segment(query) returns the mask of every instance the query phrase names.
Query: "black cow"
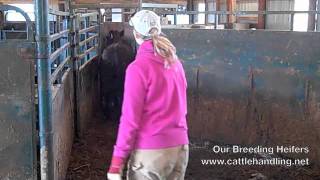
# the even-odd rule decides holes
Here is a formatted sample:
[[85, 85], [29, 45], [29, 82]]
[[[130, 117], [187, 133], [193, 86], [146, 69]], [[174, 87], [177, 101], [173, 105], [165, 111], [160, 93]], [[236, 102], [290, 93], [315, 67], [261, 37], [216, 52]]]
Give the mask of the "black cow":
[[124, 37], [124, 31], [110, 31], [105, 40], [106, 47], [103, 51], [102, 56], [101, 76], [102, 82], [102, 100], [103, 110], [106, 116], [111, 118], [113, 120], [117, 120], [120, 118], [124, 87], [125, 73], [127, 67], [134, 59], [135, 55], [134, 48], [130, 41]]

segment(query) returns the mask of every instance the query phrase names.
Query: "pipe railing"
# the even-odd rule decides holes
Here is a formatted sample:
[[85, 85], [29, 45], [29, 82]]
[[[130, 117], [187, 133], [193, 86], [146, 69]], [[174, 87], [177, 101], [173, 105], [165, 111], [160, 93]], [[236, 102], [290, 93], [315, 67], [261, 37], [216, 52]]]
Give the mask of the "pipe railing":
[[[78, 55], [78, 58], [81, 59], [85, 58], [86, 56], [87, 55], [92, 52], [92, 51], [97, 49], [98, 47], [99, 46], [94, 46], [84, 51], [84, 53]], [[96, 55], [94, 56], [92, 57], [94, 57], [98, 56]]]
[[[50, 9], [48, 13], [54, 16], [56, 16], [56, 24], [52, 23], [56, 26], [52, 29], [55, 29], [55, 32], [49, 36], [49, 42], [56, 46], [54, 51], [50, 53], [49, 58], [49, 62], [53, 71], [51, 75], [50, 81], [52, 85], [59, 83], [61, 83], [62, 79], [63, 76], [66, 68], [68, 69], [70, 68], [71, 60], [72, 60], [70, 52], [71, 50], [71, 45], [72, 43], [67, 41], [66, 39], [71, 39], [69, 38], [71, 31], [69, 27], [68, 29], [68, 24], [72, 23], [71, 19], [70, 12], [66, 12], [54, 10]], [[61, 27], [61, 23], [62, 25], [63, 23], [62, 28]]]
[[70, 16], [70, 13], [69, 12], [65, 12], [51, 9], [49, 9], [49, 14], [55, 15], [58, 16]]
[[[100, 13], [75, 14], [72, 8], [69, 12], [56, 11], [48, 9], [48, 0], [35, 0], [36, 14], [36, 24], [37, 57], [38, 89], [39, 104], [38, 102], [39, 112], [39, 125], [40, 147], [40, 173], [41, 179], [49, 180], [54, 179], [54, 167], [53, 142], [52, 115], [52, 91], [55, 84], [62, 83], [62, 77], [68, 69], [72, 70], [74, 81], [74, 87], [77, 88], [77, 72], [81, 68], [77, 64], [79, 60], [86, 59], [84, 63], [89, 62], [94, 59], [98, 55], [100, 31], [99, 24], [100, 26]], [[53, 31], [50, 33], [49, 16], [50, 14], [57, 17], [55, 20], [57, 22], [51, 22]], [[85, 27], [80, 29], [80, 23], [85, 19]], [[75, 118], [77, 118], [77, 103], [75, 100]], [[96, 19], [98, 25], [94, 24], [95, 20], [90, 18], [97, 16]], [[74, 94], [75, 99], [77, 99], [76, 91], [75, 89]], [[84, 47], [83, 52], [79, 48]], [[85, 35], [84, 39], [80, 38]], [[97, 52], [93, 53], [95, 49]]]
[[100, 14], [97, 12], [88, 12], [90, 13], [80, 14], [79, 13], [79, 17], [83, 18], [84, 17], [98, 16]]
[[57, 79], [58, 79], [58, 75], [62, 72], [66, 65], [70, 64], [71, 60], [71, 56], [69, 56], [64, 60], [63, 60], [53, 73], [51, 75], [51, 84], [54, 84]]
[[[302, 13], [307, 14], [305, 13], [312, 14], [320, 14], [320, 11], [314, 11], [316, 10], [308, 11], [173, 11], [157, 10], [156, 13], [161, 14], [168, 14], [172, 15], [176, 14], [180, 15], [194, 15], [201, 14], [220, 15], [257, 15], [261, 14], [262, 15], [277, 14], [281, 15], [280, 14], [286, 15], [284, 14], [298, 14]], [[113, 12], [107, 11], [103, 14], [133, 14], [130, 12]]]
[[318, 19], [320, 16], [320, 11], [310, 10], [312, 11], [158, 11], [156, 12], [160, 15], [174, 15], [175, 17], [175, 22], [177, 18], [176, 16], [179, 15], [190, 15], [192, 16], [201, 14], [210, 15], [214, 15], [215, 17], [214, 23], [215, 25], [215, 29], [217, 29], [219, 24], [219, 20], [220, 16], [225, 15], [231, 15], [237, 17], [247, 15], [266, 15], [264, 16], [271, 15], [290, 15], [290, 26], [288, 30], [289, 30], [293, 31], [294, 23], [294, 15], [297, 14], [306, 14], [317, 15]]
[[[266, 15], [264, 16], [271, 15], [290, 15], [290, 29], [287, 29], [292, 31], [293, 29], [294, 18], [295, 14], [305, 14], [317, 16], [317, 20], [316, 22], [317, 24], [315, 30], [320, 31], [320, 9], [316, 10], [302, 11], [268, 11], [270, 10], [262, 11], [176, 11], [160, 10], [156, 10], [156, 13], [160, 15], [174, 15], [175, 23], [176, 25], [177, 16], [180, 15], [187, 15], [192, 16], [196, 15], [203, 14], [207, 16], [210, 15], [214, 15], [214, 23], [206, 23], [206, 22], [203, 24], [214, 24], [216, 29], [218, 29], [217, 28], [219, 24], [218, 20], [221, 16], [225, 15], [229, 15], [237, 17], [239, 17], [247, 15]], [[103, 15], [103, 17], [109, 16], [113, 14], [117, 14], [128, 15], [132, 14], [132, 12], [119, 12], [105, 11]], [[317, 6], [320, 8], [320, 5]]]
[[96, 28], [100, 27], [97, 25], [94, 26], [90, 26], [90, 27], [79, 30], [79, 34], [81, 34], [96, 30]]
[[88, 4], [82, 3], [84, 4], [79, 4], [73, 3], [72, 6], [72, 8], [76, 9], [79, 8], [84, 9], [82, 8], [89, 9], [94, 9], [94, 10], [102, 8], [135, 8], [137, 9], [141, 7], [140, 3], [100, 3], [92, 4], [86, 3]]
[[66, 35], [69, 35], [67, 34], [71, 31], [68, 29], [62, 31], [61, 32], [50, 35], [50, 40], [53, 41], [54, 41], [61, 38], [62, 37]]
[[79, 46], [83, 46], [87, 43], [93, 40], [98, 38], [99, 36], [100, 35], [96, 34], [92, 36], [87, 39], [85, 39], [85, 40], [80, 42], [79, 45]]
[[[80, 13], [76, 14], [76, 26], [75, 30], [76, 36], [75, 34], [76, 40], [76, 48], [75, 46], [77, 56], [76, 56], [79, 64], [77, 65], [80, 67], [86, 63], [88, 61], [90, 61], [97, 57], [99, 53], [99, 46], [96, 45], [99, 44], [99, 27], [100, 29], [99, 21], [99, 17], [100, 13], [97, 11], [98, 12], [94, 12]], [[80, 27], [81, 24], [83, 24], [83, 27]]]
[[49, 60], [50, 58], [50, 63], [54, 63], [59, 56], [68, 48], [70, 47], [70, 43], [67, 43], [65, 44], [56, 50], [55, 52], [51, 53]]

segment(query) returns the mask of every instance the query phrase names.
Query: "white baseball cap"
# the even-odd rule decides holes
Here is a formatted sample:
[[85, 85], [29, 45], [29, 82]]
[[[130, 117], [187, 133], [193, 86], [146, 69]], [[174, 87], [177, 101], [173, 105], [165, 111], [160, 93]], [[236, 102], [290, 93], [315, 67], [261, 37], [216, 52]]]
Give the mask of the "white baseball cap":
[[135, 30], [139, 33], [144, 36], [150, 36], [149, 32], [150, 32], [151, 29], [155, 28], [158, 30], [158, 34], [162, 33], [161, 32], [161, 18], [157, 14], [152, 11], [148, 10], [142, 10], [138, 12], [130, 19], [129, 24], [134, 27]]

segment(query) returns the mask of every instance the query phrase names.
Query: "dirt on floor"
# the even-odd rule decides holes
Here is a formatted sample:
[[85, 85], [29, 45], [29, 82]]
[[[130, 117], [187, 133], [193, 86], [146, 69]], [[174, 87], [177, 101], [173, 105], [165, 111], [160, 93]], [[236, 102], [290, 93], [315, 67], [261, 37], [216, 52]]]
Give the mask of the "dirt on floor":
[[118, 124], [119, 123], [107, 121], [105, 118], [94, 118], [92, 122], [88, 125], [88, 129], [83, 135], [80, 139], [76, 139], [73, 147], [69, 166], [66, 180], [102, 180], [106, 179], [106, 170], [110, 162], [111, 157], [115, 141]]
[[[190, 180], [249, 180], [314, 180], [320, 179], [320, 169], [314, 165], [308, 166], [292, 167], [263, 165], [265, 166], [254, 166], [240, 165], [236, 166], [218, 165], [203, 165], [201, 160], [208, 159], [235, 159], [245, 156], [228, 153], [212, 153], [212, 147], [216, 144], [213, 142], [205, 141], [199, 142], [201, 141], [191, 141], [190, 148], [190, 157], [185, 179]], [[70, 164], [67, 176], [67, 180], [106, 180], [106, 171], [109, 165], [117, 133], [118, 123], [108, 121], [104, 118], [99, 118], [96, 120], [91, 122], [87, 131], [81, 140], [76, 140], [73, 146], [73, 150]], [[247, 156], [247, 158], [253, 158], [248, 156]]]

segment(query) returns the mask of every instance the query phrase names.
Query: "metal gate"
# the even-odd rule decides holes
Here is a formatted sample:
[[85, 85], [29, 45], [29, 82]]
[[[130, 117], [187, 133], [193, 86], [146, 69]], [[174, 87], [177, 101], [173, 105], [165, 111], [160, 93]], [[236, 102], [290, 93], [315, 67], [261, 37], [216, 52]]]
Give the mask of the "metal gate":
[[[27, 180], [36, 179], [37, 175], [37, 162], [36, 149], [37, 140], [35, 104], [35, 65], [34, 61], [35, 47], [34, 38], [32, 34], [32, 25], [30, 20], [26, 14], [18, 8], [6, 5], [2, 5], [0, 8], [1, 11], [13, 10], [18, 12], [24, 16], [26, 20], [26, 31], [22, 32], [23, 37], [13, 36], [9, 36], [12, 38], [26, 38], [24, 39], [8, 39], [8, 36], [2, 31], [2, 38], [0, 41], [0, 65], [2, 69], [0, 72], [0, 142], [0, 179], [6, 179]], [[18, 33], [12, 31], [10, 33]]]
[[[98, 38], [99, 28], [99, 13], [95, 12], [77, 12], [71, 9], [70, 12], [55, 11], [51, 10], [47, 13], [52, 16], [55, 21], [49, 22], [50, 26], [50, 33], [48, 41], [50, 48], [48, 59], [41, 60], [41, 56], [44, 52], [38, 51], [38, 64], [46, 60], [50, 67], [49, 86], [42, 84], [42, 88], [49, 88], [49, 94], [42, 94], [39, 89], [39, 96], [45, 98], [49, 96], [49, 103], [43, 102], [41, 106], [43, 112], [51, 112], [48, 117], [42, 117], [48, 120], [47, 122], [42, 122], [42, 124], [46, 124], [40, 134], [40, 141], [46, 142], [40, 148], [41, 157], [48, 155], [48, 158], [41, 159], [41, 179], [64, 179], [66, 174], [75, 132], [80, 135], [85, 129], [85, 125], [92, 116], [98, 100], [95, 96], [99, 97], [99, 93], [94, 90], [99, 89], [98, 72], [97, 68], [99, 64], [97, 60], [99, 44]], [[47, 71], [43, 69], [38, 69], [38, 73], [42, 70]]]
[[48, 1], [35, 1], [37, 15], [36, 20], [36, 37], [34, 33], [32, 23], [25, 12], [15, 7], [4, 5], [0, 6], [0, 11], [14, 10], [22, 14], [26, 19], [26, 31], [9, 31], [1, 30], [0, 53], [1, 60], [0, 64], [3, 69], [0, 73], [0, 162], [0, 179], [11, 179], [24, 180], [41, 178], [42, 179], [64, 179], [67, 169], [75, 132], [82, 133], [85, 129], [87, 123], [91, 118], [99, 105], [99, 77], [98, 67], [100, 15], [97, 11], [92, 12], [77, 12], [72, 10], [65, 12], [48, 9]]
[[90, 11], [92, 12], [75, 13], [75, 25], [74, 29], [75, 37], [75, 52], [76, 74], [75, 85], [76, 83], [77, 101], [77, 118], [76, 123], [77, 127], [76, 130], [78, 135], [81, 136], [84, 132], [88, 123], [95, 115], [98, 112], [100, 103], [99, 101], [100, 95], [99, 67], [99, 63], [100, 35], [100, 25], [101, 23], [100, 12], [96, 11]]

